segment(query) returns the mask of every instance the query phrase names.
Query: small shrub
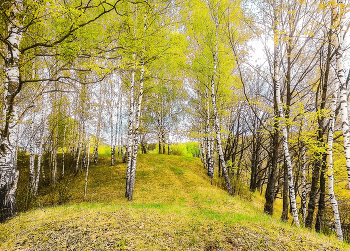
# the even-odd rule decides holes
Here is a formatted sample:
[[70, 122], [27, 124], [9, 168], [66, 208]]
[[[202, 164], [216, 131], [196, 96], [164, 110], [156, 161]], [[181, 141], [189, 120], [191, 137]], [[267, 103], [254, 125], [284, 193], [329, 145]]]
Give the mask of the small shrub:
[[238, 178], [238, 180], [235, 176], [235, 178], [231, 179], [233, 184], [233, 187], [235, 194], [236, 195], [243, 199], [250, 201], [252, 200], [253, 193], [250, 191], [249, 187]]

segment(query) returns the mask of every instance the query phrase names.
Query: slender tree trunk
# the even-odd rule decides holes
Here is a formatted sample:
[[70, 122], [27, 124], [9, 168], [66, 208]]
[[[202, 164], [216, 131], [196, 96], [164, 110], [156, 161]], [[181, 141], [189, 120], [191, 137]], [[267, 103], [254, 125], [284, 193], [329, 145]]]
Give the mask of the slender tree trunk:
[[264, 212], [269, 213], [267, 214], [273, 215], [274, 208], [275, 192], [275, 188], [277, 172], [278, 159], [279, 137], [279, 124], [278, 120], [279, 114], [278, 108], [279, 104], [277, 100], [279, 93], [277, 93], [277, 82], [278, 66], [277, 62], [278, 44], [277, 24], [278, 24], [276, 1], [273, 1], [274, 15], [273, 25], [274, 35], [274, 44], [273, 67], [273, 77], [272, 77], [274, 93], [274, 119], [272, 141], [272, 149], [271, 164], [271, 168], [269, 173], [267, 186], [265, 194], [265, 199], [266, 199], [264, 207]]
[[[127, 156], [127, 163], [126, 184], [126, 191], [125, 195], [128, 199], [130, 195], [131, 171], [132, 173], [132, 151], [134, 142], [134, 134], [133, 134], [135, 115], [134, 108], [135, 110], [134, 99], [135, 79], [135, 69], [133, 69], [132, 72], [130, 87], [130, 95], [131, 93], [130, 102], [129, 114], [128, 135]], [[135, 60], [135, 56], [134, 54], [134, 58]]]
[[199, 144], [200, 156], [202, 164], [203, 163], [205, 163], [204, 159], [205, 153], [205, 149], [204, 142], [200, 141]]
[[312, 174], [311, 188], [309, 194], [309, 200], [307, 212], [307, 216], [305, 222], [305, 226], [309, 228], [312, 228], [312, 225], [314, 216], [314, 212], [316, 205], [317, 194], [318, 186], [319, 174], [320, 170], [319, 163], [315, 163]]
[[63, 142], [62, 153], [62, 178], [64, 177], [65, 167], [65, 153], [66, 137], [66, 131], [67, 125], [65, 125], [64, 134]]
[[161, 115], [159, 110], [158, 113], [158, 142], [159, 154], [162, 154], [162, 145], [161, 134], [162, 128]]
[[42, 158], [43, 152], [44, 139], [45, 125], [45, 120], [43, 116], [42, 118], [42, 123], [43, 127], [42, 129], [40, 143], [38, 156], [37, 171], [34, 187], [34, 195], [36, 196], [38, 193], [38, 186], [40, 177], [41, 165]]
[[210, 125], [210, 104], [209, 93], [208, 95], [209, 90], [207, 89], [206, 88], [205, 98], [206, 96], [207, 105], [206, 103], [207, 108], [206, 115], [206, 128], [207, 146], [207, 161], [206, 159], [207, 164], [208, 176], [212, 178], [213, 178], [214, 174], [213, 152], [212, 136], [209, 134], [211, 134]]
[[335, 91], [332, 98], [331, 105], [331, 116], [329, 129], [328, 134], [328, 147], [327, 151], [328, 155], [328, 192], [330, 197], [330, 201], [333, 212], [333, 216], [337, 235], [340, 241], [343, 241], [343, 234], [341, 224], [340, 216], [339, 214], [338, 203], [335, 196], [334, 190], [334, 186], [333, 165], [334, 167], [333, 158], [333, 139], [336, 116], [335, 113], [337, 105], [338, 91], [339, 87], [339, 83], [337, 80], [336, 83]]
[[218, 20], [215, 16], [216, 31], [215, 52], [214, 50], [213, 56], [213, 60], [214, 64], [213, 73], [211, 81], [211, 97], [213, 109], [214, 125], [216, 136], [219, 157], [222, 169], [224, 176], [226, 187], [228, 191], [229, 194], [233, 196], [234, 195], [234, 191], [231, 182], [229, 178], [228, 172], [226, 167], [226, 163], [224, 158], [224, 154], [222, 146], [220, 128], [220, 123], [218, 114], [218, 110], [216, 96], [215, 82], [216, 80], [218, 61]]
[[29, 149], [30, 155], [30, 162], [29, 179], [29, 187], [31, 192], [33, 192], [34, 183], [35, 179], [35, 161], [34, 144], [34, 124], [34, 113], [32, 118], [31, 125], [31, 129], [32, 135], [30, 145], [30, 151]]
[[[305, 220], [305, 227], [312, 228], [313, 221], [314, 217], [314, 213], [316, 205], [316, 201], [318, 193], [318, 183], [320, 176], [320, 167], [321, 165], [320, 161], [316, 161], [313, 168], [312, 176], [311, 189], [309, 195], [309, 200], [306, 219]], [[331, 56], [332, 52], [331, 48], [332, 48], [331, 40], [329, 38], [328, 42], [326, 67], [324, 74], [324, 78], [321, 78], [322, 88], [322, 94], [320, 108], [319, 107], [320, 114], [323, 114], [324, 109], [326, 109], [327, 94], [328, 88], [328, 82], [330, 67]], [[320, 115], [318, 119], [318, 133], [317, 140], [322, 148], [324, 144], [324, 134], [325, 130], [324, 125], [325, 115]], [[339, 88], [339, 83], [340, 82], [336, 81], [336, 92]], [[316, 95], [316, 104], [318, 101]], [[318, 157], [321, 158], [320, 153]], [[335, 113], [335, 108], [334, 111]]]
[[214, 140], [213, 136], [209, 136], [209, 141], [208, 139], [209, 144], [208, 159], [208, 176], [212, 178], [214, 177], [215, 170], [214, 161]]
[[[127, 148], [126, 147], [127, 146], [122, 146], [121, 149], [121, 154], [123, 159], [123, 163], [126, 163], [127, 159], [127, 154], [128, 156], [127, 152]], [[124, 147], [125, 147], [125, 152], [124, 154], [123, 151]]]
[[87, 188], [88, 176], [89, 167], [90, 161], [89, 162], [90, 156], [90, 139], [88, 139], [89, 143], [88, 142], [87, 155], [87, 162], [86, 171], [85, 182], [84, 195], [84, 199], [86, 199]]
[[81, 145], [81, 141], [80, 143], [81, 139], [81, 132], [80, 132], [78, 145], [77, 154], [76, 166], [76, 170], [75, 170], [77, 174], [79, 171], [79, 163], [81, 151], [82, 146]]
[[163, 154], [166, 154], [166, 149], [165, 151], [166, 147], [165, 134], [165, 130], [162, 131], [162, 136], [163, 150]]
[[122, 98], [121, 100], [121, 104], [119, 112], [120, 110], [120, 119], [119, 124], [120, 122], [119, 126], [120, 130], [119, 131], [119, 141], [118, 158], [118, 162], [119, 160], [119, 153], [122, 160], [123, 158], [123, 150], [122, 135], [123, 131], [122, 130], [122, 124], [123, 126], [122, 119], [123, 119], [122, 116]]
[[337, 75], [336, 81], [339, 82], [340, 92], [340, 108], [342, 127], [344, 142], [344, 146], [348, 179], [349, 187], [350, 185], [350, 143], [349, 120], [348, 115], [347, 94], [347, 90], [345, 78], [345, 72], [343, 64], [343, 40], [344, 34], [341, 22], [341, 17], [343, 16], [343, 12], [342, 8], [343, 2], [342, 0], [338, 0], [338, 5], [332, 0], [333, 18], [333, 22], [335, 27], [334, 32], [335, 33], [334, 44], [336, 56], [336, 77]]
[[301, 181], [301, 211], [303, 222], [304, 226], [305, 225], [306, 213], [307, 194], [306, 193], [306, 163], [305, 159], [306, 151], [305, 147], [303, 147], [302, 154], [302, 158], [303, 160], [301, 166], [301, 176], [302, 174]]
[[288, 208], [289, 204], [288, 195], [288, 169], [286, 163], [286, 161], [284, 161], [283, 170], [283, 207], [281, 218], [281, 219], [283, 222], [287, 222], [288, 220], [288, 212], [289, 214]]
[[94, 163], [96, 164], [98, 161], [98, 152], [100, 136], [101, 126], [102, 115], [103, 105], [103, 101], [102, 97], [103, 93], [102, 89], [102, 85], [101, 83], [100, 89], [99, 104], [99, 108], [98, 121], [96, 135], [95, 139], [95, 143], [93, 155]]
[[[57, 129], [56, 127], [54, 134], [53, 152], [52, 155], [52, 179], [54, 187], [56, 186], [56, 182], [57, 166], [57, 143], [58, 145], [57, 138]], [[57, 125], [56, 126], [57, 128]]]
[[111, 166], [115, 165], [114, 164], [115, 154], [115, 150], [113, 136], [114, 131], [113, 128], [113, 122], [112, 111], [111, 114], [111, 120], [110, 124], [111, 128], [111, 147], [110, 145], [111, 149]]
[[326, 184], [326, 179], [325, 177], [327, 169], [327, 154], [322, 154], [321, 172], [320, 177], [320, 192], [318, 206], [318, 212], [316, 217], [316, 221], [315, 228], [316, 232], [321, 232], [321, 230], [323, 226], [324, 221], [325, 207]]
[[[299, 222], [298, 213], [295, 194], [293, 176], [293, 172], [291, 160], [289, 152], [288, 137], [287, 127], [284, 125], [282, 125], [282, 134], [283, 136], [282, 143], [284, 151], [284, 154], [288, 171], [288, 180], [289, 192], [290, 200], [292, 211], [293, 219], [296, 225], [299, 227]], [[283, 108], [280, 99], [280, 86], [278, 82], [277, 81], [276, 87], [277, 105], [278, 103], [279, 117], [283, 119], [284, 119], [284, 117]]]
[[257, 154], [256, 149], [255, 134], [253, 134], [252, 143], [252, 148], [251, 165], [251, 172], [250, 187], [250, 191], [255, 192], [256, 188], [256, 180], [257, 166], [256, 159], [255, 155]]
[[[120, 93], [118, 112], [118, 120], [117, 118], [118, 129], [116, 137], [117, 155], [117, 160], [119, 163], [120, 151], [120, 144], [121, 146], [120, 142], [121, 128], [121, 121], [122, 119], [121, 114], [122, 100], [122, 96]], [[117, 125], [116, 126], [117, 128]]]
[[132, 167], [130, 177], [131, 175], [130, 181], [130, 185], [129, 189], [128, 200], [131, 201], [133, 197], [134, 186], [135, 182], [135, 178], [137, 163], [138, 148], [139, 140], [139, 131], [141, 112], [141, 108], [143, 96], [144, 73], [144, 65], [142, 65], [141, 70], [140, 82], [140, 86], [138, 98], [138, 102], [136, 106], [135, 115], [135, 123], [133, 137], [134, 135], [134, 143], [132, 157]]
[[[274, 204], [276, 191], [275, 187], [276, 183], [276, 179], [278, 170], [277, 168], [279, 140], [278, 123], [278, 121], [276, 118], [274, 124], [273, 128], [274, 130], [272, 134], [271, 150], [272, 154], [271, 159], [271, 166], [268, 175], [268, 180], [266, 189], [265, 194], [265, 199], [264, 212], [270, 215], [273, 215], [274, 209]], [[275, 108], [275, 112], [276, 114], [276, 110]]]

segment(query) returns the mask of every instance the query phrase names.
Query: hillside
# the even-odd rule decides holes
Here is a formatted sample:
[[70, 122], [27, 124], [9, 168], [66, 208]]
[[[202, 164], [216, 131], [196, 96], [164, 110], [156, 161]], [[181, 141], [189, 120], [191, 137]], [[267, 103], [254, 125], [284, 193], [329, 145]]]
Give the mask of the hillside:
[[[109, 157], [103, 157], [98, 165], [90, 167], [87, 200], [83, 199], [85, 173], [81, 173], [75, 177], [74, 182], [61, 181], [57, 189], [61, 189], [59, 194], [48, 189], [40, 194], [37, 202], [41, 207], [21, 214], [4, 224], [0, 225], [0, 250], [350, 250], [350, 246], [336, 241], [336, 237], [328, 237], [282, 223], [276, 218], [265, 215], [262, 209], [263, 198], [258, 194], [254, 194], [249, 198], [231, 197], [217, 185], [211, 185], [198, 158], [194, 158], [153, 154], [140, 155], [136, 178], [134, 200], [128, 203], [124, 195], [126, 165], [121, 163], [109, 167]], [[45, 203], [58, 204], [64, 194], [65, 198], [65, 205], [46, 207]]]

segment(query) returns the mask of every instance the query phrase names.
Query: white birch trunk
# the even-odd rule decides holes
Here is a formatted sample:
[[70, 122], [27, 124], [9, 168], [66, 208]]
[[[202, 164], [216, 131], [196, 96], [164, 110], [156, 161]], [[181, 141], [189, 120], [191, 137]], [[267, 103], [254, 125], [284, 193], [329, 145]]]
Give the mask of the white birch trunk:
[[130, 86], [130, 103], [128, 131], [128, 135], [127, 154], [127, 164], [126, 185], [126, 193], [125, 195], [128, 199], [129, 195], [129, 191], [131, 174], [132, 162], [132, 151], [134, 137], [133, 139], [134, 116], [134, 95], [135, 75], [135, 69], [132, 69], [132, 74]]
[[335, 35], [334, 39], [334, 43], [336, 54], [336, 77], [337, 75], [336, 81], [339, 82], [340, 92], [340, 110], [343, 136], [344, 140], [344, 148], [346, 161], [346, 165], [348, 177], [348, 183], [350, 187], [350, 143], [349, 120], [348, 115], [347, 94], [347, 90], [345, 76], [345, 72], [343, 64], [343, 39], [344, 33], [342, 28], [341, 19], [342, 14], [343, 16], [342, 9], [343, 0], [338, 0], [338, 6], [333, 0], [332, 3], [334, 23], [335, 28], [334, 31]]
[[99, 105], [99, 110], [98, 119], [97, 130], [96, 134], [95, 145], [93, 155], [94, 163], [96, 164], [98, 161], [98, 154], [99, 142], [101, 127], [102, 112], [103, 108], [102, 99], [103, 92], [102, 91], [102, 83], [100, 87]]
[[[282, 130], [283, 140], [282, 138], [282, 143], [284, 151], [284, 155], [286, 160], [286, 164], [288, 169], [288, 181], [289, 191], [290, 201], [293, 218], [294, 222], [298, 228], [300, 226], [296, 201], [296, 197], [294, 187], [294, 181], [292, 165], [289, 151], [288, 134], [287, 128], [285, 124], [281, 124]], [[281, 101], [280, 85], [277, 81], [276, 86], [276, 92], [277, 100], [279, 115], [280, 118], [283, 119], [285, 118]]]
[[[334, 191], [334, 186], [333, 165], [334, 167], [333, 158], [333, 139], [334, 131], [336, 116], [335, 114], [336, 110], [338, 96], [339, 84], [340, 81], [336, 81], [335, 86], [335, 90], [331, 103], [331, 114], [330, 125], [328, 135], [328, 150], [327, 148], [328, 156], [328, 190], [330, 197], [330, 201], [333, 212], [334, 221], [336, 232], [338, 237], [342, 242], [343, 238], [343, 233], [342, 231], [340, 218], [337, 200], [336, 199]], [[340, 102], [342, 102], [342, 100], [340, 97]], [[338, 57], [337, 60], [338, 62]]]
[[213, 61], [214, 65], [213, 69], [213, 73], [211, 81], [211, 97], [213, 109], [214, 124], [215, 134], [216, 132], [217, 147], [219, 155], [219, 160], [221, 164], [222, 169], [224, 176], [226, 187], [228, 191], [229, 194], [233, 196], [234, 195], [234, 191], [231, 182], [229, 178], [228, 172], [226, 167], [226, 163], [224, 157], [223, 149], [222, 148], [221, 135], [220, 131], [221, 131], [219, 118], [218, 111], [216, 96], [216, 90], [215, 88], [218, 63], [218, 33], [219, 25], [217, 17], [215, 17], [216, 33], [215, 50], [213, 53]]
[[[78, 150], [77, 148], [78, 153], [76, 163], [76, 173], [78, 173], [79, 169], [79, 163], [81, 151], [82, 145], [80, 141], [81, 139], [80, 140], [79, 138], [78, 146]], [[81, 137], [81, 136], [80, 134], [80, 139]], [[80, 133], [81, 134], [81, 131]]]
[[44, 135], [45, 127], [45, 123], [44, 118], [42, 118], [43, 130], [42, 128], [40, 143], [39, 148], [38, 159], [37, 170], [34, 187], [34, 195], [36, 196], [38, 193], [38, 187], [40, 176], [41, 166], [41, 162], [43, 153]]
[[128, 199], [132, 201], [133, 195], [135, 181], [135, 178], [137, 163], [138, 148], [139, 140], [139, 131], [141, 112], [141, 108], [143, 96], [144, 73], [144, 65], [142, 65], [141, 72], [140, 87], [138, 101], [135, 112], [135, 124], [133, 132], [134, 142], [132, 157], [132, 165], [130, 183], [129, 194]]
[[84, 199], [86, 199], [87, 185], [88, 179], [88, 175], [90, 160], [89, 162], [90, 156], [90, 139], [88, 139], [89, 143], [88, 142], [87, 155], [87, 164], [86, 171], [85, 182], [84, 195]]
[[62, 151], [62, 178], [64, 177], [65, 167], [65, 153], [66, 137], [66, 129], [68, 125], [65, 125], [64, 134], [63, 144]]
[[16, 96], [21, 89], [19, 65], [20, 55], [19, 47], [22, 39], [22, 30], [21, 21], [19, 20], [20, 12], [23, 11], [23, 0], [16, 0], [11, 2], [12, 14], [8, 23], [7, 46], [6, 45], [7, 52], [4, 69], [5, 77], [5, 84], [3, 110], [3, 114], [5, 118], [4, 126], [1, 131], [0, 140], [0, 223], [10, 218], [15, 215], [17, 211], [15, 194], [16, 192], [19, 173], [17, 169], [17, 157], [16, 136], [18, 128], [17, 124], [19, 118], [18, 109], [16, 105]]
[[35, 161], [34, 144], [34, 113], [33, 116], [31, 123], [31, 129], [32, 135], [31, 139], [29, 153], [30, 151], [30, 162], [29, 179], [29, 187], [32, 193], [34, 184], [35, 176]]
[[111, 134], [111, 166], [115, 165], [114, 164], [114, 145], [113, 134], [114, 132], [113, 127], [114, 129], [113, 124], [113, 120], [112, 111], [110, 117]]
[[119, 136], [121, 133], [121, 124], [120, 126], [121, 118], [121, 97], [122, 99], [121, 95], [120, 95], [118, 107], [118, 117], [116, 126], [118, 129], [117, 128], [116, 141], [117, 156], [117, 160], [119, 163], [120, 147]]
[[202, 141], [200, 139], [199, 141], [199, 148], [200, 154], [201, 162], [204, 163], [204, 158], [203, 158], [205, 150], [204, 151], [204, 146]]
[[303, 223], [305, 225], [306, 214], [307, 212], [306, 205], [307, 201], [306, 184], [306, 162], [305, 157], [306, 151], [304, 146], [302, 153], [302, 157], [303, 159], [301, 167], [301, 176], [302, 174], [301, 183], [301, 209], [302, 213]]
[[209, 134], [211, 134], [210, 127], [210, 102], [208, 92], [208, 88], [206, 91], [205, 98], [206, 96], [207, 106], [206, 128], [207, 146], [207, 154], [206, 163], [209, 177], [213, 178], [214, 174], [213, 152], [212, 136]]
[[[55, 131], [56, 131], [55, 134], [55, 142], [53, 148], [54, 153], [53, 154], [53, 174], [52, 176], [54, 188], [56, 186], [57, 176], [57, 158], [58, 142], [58, 128], [56, 128]], [[58, 126], [57, 124], [56, 127]]]

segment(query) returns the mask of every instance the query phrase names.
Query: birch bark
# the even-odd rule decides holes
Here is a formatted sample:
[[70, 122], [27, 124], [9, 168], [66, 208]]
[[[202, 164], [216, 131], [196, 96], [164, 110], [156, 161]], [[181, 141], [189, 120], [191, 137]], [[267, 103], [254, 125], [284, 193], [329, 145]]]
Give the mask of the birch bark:
[[64, 136], [62, 150], [62, 178], [64, 177], [65, 167], [65, 153], [66, 137], [66, 130], [68, 125], [65, 125], [64, 132]]
[[9, 18], [11, 19], [7, 26], [8, 36], [7, 41], [8, 43], [4, 69], [5, 75], [5, 85], [4, 96], [3, 113], [5, 117], [4, 126], [1, 131], [0, 142], [0, 222], [3, 222], [15, 215], [17, 211], [16, 200], [15, 196], [16, 192], [19, 173], [17, 169], [17, 156], [16, 137], [18, 120], [19, 118], [18, 109], [16, 105], [16, 95], [20, 92], [22, 85], [20, 81], [19, 63], [20, 57], [19, 45], [20, 45], [22, 37], [22, 31], [21, 20], [18, 19], [23, 9], [23, 0], [15, 0], [13, 5], [11, 6], [13, 15]]
[[90, 157], [90, 139], [88, 139], [89, 143], [88, 141], [87, 156], [87, 162], [86, 171], [85, 182], [84, 195], [84, 199], [86, 199], [87, 185], [88, 179], [88, 175], [90, 160], [89, 161]]
[[135, 112], [135, 126], [133, 132], [134, 142], [132, 156], [132, 165], [130, 181], [129, 193], [128, 200], [132, 200], [133, 196], [134, 187], [135, 181], [135, 177], [137, 162], [138, 149], [139, 139], [139, 131], [141, 112], [141, 107], [143, 96], [144, 73], [144, 64], [142, 64], [140, 82], [140, 87], [139, 92], [138, 101]]
[[82, 145], [80, 141], [81, 141], [82, 136], [81, 133], [82, 135], [81, 130], [81, 126], [79, 126], [80, 131], [79, 134], [79, 139], [77, 153], [76, 168], [75, 172], [78, 173], [79, 169], [79, 163], [81, 151], [82, 146], [80, 145]]
[[334, 190], [334, 186], [333, 165], [334, 167], [333, 160], [333, 139], [336, 115], [335, 115], [337, 104], [339, 85], [340, 81], [336, 81], [335, 86], [335, 91], [332, 98], [331, 103], [331, 114], [330, 125], [328, 135], [328, 147], [327, 151], [328, 155], [328, 190], [330, 198], [331, 207], [332, 207], [335, 226], [336, 232], [338, 237], [342, 242], [343, 238], [343, 235], [341, 225], [340, 217], [338, 208], [338, 204], [335, 195]]
[[95, 165], [98, 161], [98, 154], [99, 142], [101, 127], [102, 111], [103, 107], [102, 100], [102, 93], [103, 95], [102, 88], [102, 84], [100, 87], [99, 105], [98, 123], [97, 125], [96, 138], [95, 143], [93, 157]]
[[37, 172], [35, 180], [34, 189], [33, 188], [35, 197], [36, 196], [38, 192], [38, 187], [40, 176], [41, 167], [41, 163], [43, 152], [44, 139], [45, 125], [45, 121], [43, 116], [42, 118], [42, 125], [43, 127], [41, 132], [40, 141], [38, 157]]
[[123, 158], [123, 147], [122, 136], [123, 132], [122, 127], [123, 129], [123, 124], [122, 119], [123, 121], [122, 112], [123, 101], [121, 98], [121, 104], [119, 112], [120, 112], [120, 120], [119, 129], [120, 127], [119, 136], [119, 143], [118, 158], [119, 161], [119, 153], [122, 160]]
[[348, 115], [347, 94], [347, 90], [345, 78], [345, 72], [343, 62], [343, 40], [344, 34], [341, 22], [343, 1], [341, 0], [336, 1], [332, 0], [332, 11], [334, 27], [335, 27], [334, 31], [335, 35], [334, 42], [336, 57], [336, 81], [339, 82], [340, 92], [340, 110], [344, 143], [344, 148], [346, 161], [346, 165], [348, 177], [348, 182], [350, 186], [350, 143], [349, 120]]
[[224, 156], [221, 139], [220, 127], [220, 123], [218, 115], [218, 110], [217, 105], [216, 94], [215, 85], [217, 72], [218, 62], [218, 32], [219, 26], [217, 17], [215, 17], [216, 34], [215, 35], [216, 40], [215, 43], [215, 47], [213, 55], [213, 63], [214, 61], [213, 73], [211, 81], [211, 97], [213, 109], [214, 124], [214, 128], [216, 135], [218, 152], [219, 154], [219, 158], [224, 176], [226, 187], [228, 191], [229, 194], [233, 196], [234, 195], [234, 191], [230, 180], [229, 177]]
[[209, 177], [213, 178], [214, 174], [213, 155], [213, 150], [212, 146], [211, 141], [212, 136], [210, 136], [210, 102], [209, 97], [208, 90], [207, 88], [205, 95], [207, 102], [206, 124], [206, 131], [207, 155], [207, 159], [206, 157], [207, 167], [208, 173], [207, 173]]
[[301, 171], [301, 176], [302, 174], [301, 183], [301, 211], [302, 215], [303, 223], [305, 226], [306, 212], [307, 195], [306, 190], [306, 162], [305, 157], [306, 151], [305, 147], [303, 147], [302, 154], [303, 162], [302, 160]]
[[34, 124], [34, 113], [31, 122], [31, 129], [32, 135], [30, 143], [30, 150], [29, 148], [30, 156], [30, 162], [29, 179], [29, 187], [32, 193], [34, 184], [35, 176], [35, 161], [34, 144]]
[[[299, 227], [299, 220], [295, 194], [293, 172], [291, 160], [289, 152], [288, 135], [287, 129], [286, 125], [281, 124], [282, 130], [282, 143], [284, 151], [284, 154], [288, 171], [288, 181], [289, 191], [290, 201], [293, 218], [294, 221], [297, 227]], [[277, 81], [276, 88], [276, 92], [277, 100], [279, 115], [280, 118], [284, 119], [284, 115], [283, 108], [281, 101], [280, 85]]]
[[[127, 164], [126, 185], [126, 192], [125, 196], [129, 199], [129, 191], [130, 185], [129, 187], [131, 176], [132, 161], [132, 157], [133, 137], [134, 116], [134, 97], [135, 77], [135, 69], [132, 69], [132, 73], [130, 87], [130, 103], [129, 114], [128, 131], [128, 135], [127, 156]], [[134, 57], [135, 59], [135, 54]]]

